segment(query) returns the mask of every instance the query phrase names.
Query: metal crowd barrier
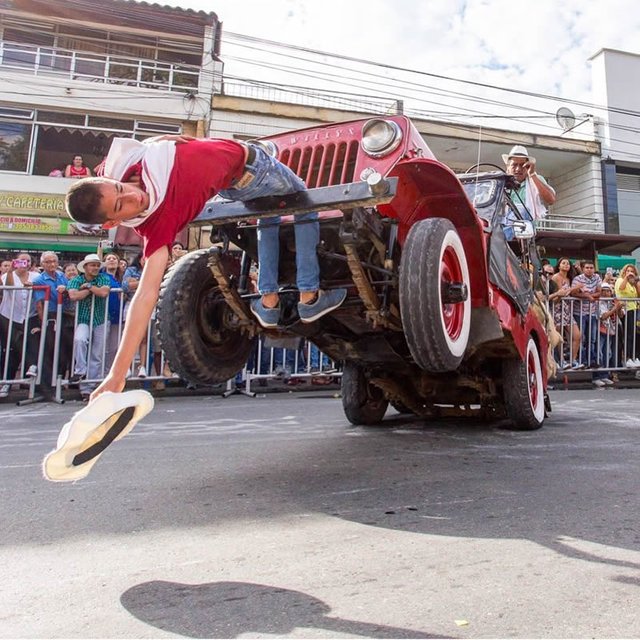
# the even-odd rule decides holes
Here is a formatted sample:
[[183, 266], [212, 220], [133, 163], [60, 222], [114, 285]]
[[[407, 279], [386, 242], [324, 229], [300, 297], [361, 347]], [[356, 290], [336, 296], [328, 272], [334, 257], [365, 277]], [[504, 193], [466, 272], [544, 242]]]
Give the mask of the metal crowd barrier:
[[[0, 375], [0, 397], [6, 397], [14, 386], [28, 386], [28, 397], [19, 404], [24, 404], [34, 401], [36, 385], [40, 382], [42, 364], [47, 331], [46, 319], [49, 307], [49, 288], [45, 286], [9, 286], [1, 285], [0, 290], [3, 300], [6, 295], [9, 300], [9, 316], [0, 315], [0, 345], [2, 361], [2, 371]], [[36, 291], [44, 291], [43, 320], [41, 321], [37, 314], [34, 299]], [[24, 322], [18, 322], [15, 318], [20, 304], [24, 304]], [[30, 371], [31, 367], [36, 367], [36, 375], [31, 375]], [[19, 296], [13, 292], [20, 292]]]
[[[55, 301], [49, 300], [49, 288], [45, 286], [21, 287], [0, 286], [2, 296], [11, 296], [9, 315], [14, 318], [19, 298], [13, 292], [19, 291], [23, 297], [26, 321], [22, 323], [12, 322], [3, 315], [0, 319], [0, 341], [2, 370], [0, 374], [0, 399], [17, 388], [28, 388], [27, 398], [19, 401], [19, 405], [39, 400], [38, 388], [57, 402], [63, 402], [63, 389], [71, 383], [79, 363], [80, 340], [77, 307], [71, 313], [64, 294], [58, 293]], [[549, 303], [549, 310], [563, 341], [554, 351], [559, 374], [591, 372], [594, 377], [606, 378], [615, 372], [630, 372], [640, 379], [640, 298], [629, 299], [603, 298], [593, 302], [574, 297], [566, 297]], [[274, 343], [267, 337], [259, 340], [243, 371], [227, 383], [226, 395], [236, 392], [254, 395], [255, 385], [263, 386], [274, 381], [291, 386], [307, 383], [329, 384], [338, 382], [341, 374], [337, 365], [310, 343], [296, 338]], [[96, 361], [83, 379], [77, 382], [81, 392], [88, 393], [106, 377], [121, 338], [126, 311], [125, 295], [122, 289], [112, 289], [118, 296], [118, 323], [110, 324], [108, 309], [103, 323], [93, 326], [96, 297], [92, 299], [89, 325], [84, 337], [88, 354], [94, 353]], [[143, 358], [132, 366], [130, 381], [167, 383], [177, 376], [170, 372], [163, 352], [158, 349], [154, 316], [147, 327], [146, 348], [141, 349]], [[41, 319], [34, 312], [36, 308], [34, 296], [39, 289], [45, 292]], [[608, 322], [603, 322], [602, 316], [613, 307], [617, 299], [621, 310]], [[31, 365], [37, 366], [36, 375], [28, 374]], [[146, 370], [146, 375], [140, 376], [138, 369], [142, 365]]]

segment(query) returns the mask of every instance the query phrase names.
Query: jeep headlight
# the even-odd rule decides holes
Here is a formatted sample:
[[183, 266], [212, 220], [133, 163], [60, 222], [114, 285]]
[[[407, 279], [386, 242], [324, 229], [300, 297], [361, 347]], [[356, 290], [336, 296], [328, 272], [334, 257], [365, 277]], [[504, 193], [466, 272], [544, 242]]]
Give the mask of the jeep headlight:
[[399, 145], [402, 139], [402, 130], [396, 122], [391, 120], [377, 119], [372, 119], [365, 123], [362, 130], [362, 146], [365, 152], [369, 155], [376, 158], [384, 156], [395, 150]]

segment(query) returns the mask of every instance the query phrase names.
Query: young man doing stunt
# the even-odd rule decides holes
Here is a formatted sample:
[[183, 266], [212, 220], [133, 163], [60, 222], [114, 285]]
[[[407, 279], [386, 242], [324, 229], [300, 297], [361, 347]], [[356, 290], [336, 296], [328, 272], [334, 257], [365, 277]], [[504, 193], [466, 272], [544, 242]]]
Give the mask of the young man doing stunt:
[[[112, 366], [106, 378], [92, 394], [92, 400], [105, 391], [119, 392], [124, 388], [126, 375], [156, 305], [161, 283], [176, 235], [196, 217], [210, 198], [219, 193], [225, 198], [242, 201], [273, 195], [284, 195], [306, 189], [304, 183], [290, 169], [267, 154], [259, 146], [220, 139], [193, 139], [181, 136], [167, 136], [142, 143], [132, 139], [115, 139], [105, 163], [105, 177], [80, 180], [70, 188], [66, 198], [67, 212], [77, 222], [113, 227], [120, 224], [133, 227], [143, 239], [146, 260], [141, 279], [130, 306], [128, 320]], [[317, 212], [297, 215], [295, 225], [297, 280], [300, 297], [298, 308], [301, 321], [312, 322], [341, 305], [346, 296], [346, 289], [319, 291], [319, 270], [316, 249], [319, 238]], [[252, 302], [251, 309], [263, 327], [276, 327], [278, 322], [278, 219], [271, 219], [258, 230], [259, 288], [262, 298]]]

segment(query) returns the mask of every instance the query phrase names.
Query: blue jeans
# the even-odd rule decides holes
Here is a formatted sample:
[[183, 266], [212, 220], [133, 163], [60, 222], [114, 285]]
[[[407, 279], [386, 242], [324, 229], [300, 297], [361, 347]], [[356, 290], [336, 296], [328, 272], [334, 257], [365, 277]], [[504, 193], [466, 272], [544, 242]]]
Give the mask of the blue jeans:
[[599, 334], [599, 320], [597, 316], [585, 313], [574, 317], [581, 331], [581, 352], [580, 361], [588, 367], [594, 365], [599, 362], [597, 345]]
[[609, 335], [599, 332], [599, 345], [600, 363], [603, 368], [598, 370], [593, 373], [592, 378], [593, 380], [600, 379], [605, 379], [609, 377], [610, 373], [609, 367], [615, 366], [615, 343], [616, 335]]
[[[256, 154], [255, 162], [245, 168], [256, 176], [247, 187], [240, 189], [231, 188], [219, 192], [222, 197], [236, 201], [247, 201], [262, 197], [288, 194], [306, 190], [305, 184], [294, 172], [258, 147], [254, 146]], [[316, 249], [319, 242], [319, 225], [317, 212], [295, 215], [295, 231], [297, 286], [300, 292], [313, 292], [319, 288], [319, 266]], [[261, 294], [275, 293], [279, 290], [278, 277], [280, 252], [279, 247], [279, 228], [281, 217], [260, 218], [258, 222], [258, 258], [259, 264], [258, 289]]]

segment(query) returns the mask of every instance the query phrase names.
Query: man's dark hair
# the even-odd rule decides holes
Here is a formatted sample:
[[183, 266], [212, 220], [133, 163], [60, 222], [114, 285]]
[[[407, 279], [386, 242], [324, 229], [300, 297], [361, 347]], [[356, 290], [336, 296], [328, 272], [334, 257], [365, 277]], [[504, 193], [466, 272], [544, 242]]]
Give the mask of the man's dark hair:
[[95, 225], [107, 222], [107, 218], [101, 209], [101, 205], [102, 195], [100, 191], [100, 186], [106, 183], [102, 178], [89, 178], [83, 179], [73, 184], [68, 191], [65, 200], [65, 207], [67, 212], [76, 222]]

